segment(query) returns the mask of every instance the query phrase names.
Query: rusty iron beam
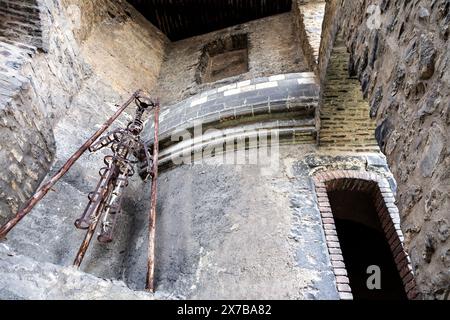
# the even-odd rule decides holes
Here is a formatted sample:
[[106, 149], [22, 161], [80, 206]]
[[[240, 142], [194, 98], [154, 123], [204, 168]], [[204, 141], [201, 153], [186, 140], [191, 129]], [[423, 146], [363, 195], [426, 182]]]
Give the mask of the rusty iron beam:
[[48, 192], [60, 178], [64, 176], [65, 174], [81, 156], [110, 126], [141, 92], [141, 90], [137, 90], [100, 128], [78, 149], [58, 171], [57, 173], [50, 178], [50, 180], [40, 187], [35, 193], [25, 204], [23, 208], [16, 213], [16, 215], [3, 225], [0, 229], [0, 239], [5, 238], [9, 231], [17, 225], [34, 207]]
[[158, 136], [159, 132], [159, 113], [160, 109], [159, 100], [157, 100], [155, 104], [154, 113], [154, 133], [153, 156], [152, 182], [151, 191], [151, 206], [149, 216], [149, 224], [148, 247], [147, 273], [146, 284], [146, 289], [151, 292], [154, 292], [154, 273], [155, 265], [154, 267], [155, 255], [155, 231], [156, 217], [157, 195], [158, 162], [159, 144]]

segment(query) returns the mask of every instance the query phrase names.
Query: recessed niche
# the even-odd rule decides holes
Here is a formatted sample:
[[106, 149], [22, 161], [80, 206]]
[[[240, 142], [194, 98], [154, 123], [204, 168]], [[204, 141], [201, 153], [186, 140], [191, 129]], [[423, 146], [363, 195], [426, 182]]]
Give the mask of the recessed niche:
[[197, 83], [209, 83], [248, 72], [248, 39], [247, 34], [236, 34], [221, 38], [209, 43], [203, 47], [196, 75], [196, 79]]

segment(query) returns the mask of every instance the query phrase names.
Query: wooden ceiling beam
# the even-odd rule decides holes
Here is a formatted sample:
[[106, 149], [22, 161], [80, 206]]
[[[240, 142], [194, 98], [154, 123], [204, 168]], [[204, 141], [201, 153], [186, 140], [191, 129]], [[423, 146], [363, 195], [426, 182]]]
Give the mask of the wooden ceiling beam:
[[292, 0], [127, 0], [133, 6], [173, 41], [179, 40], [197, 35], [206, 33], [227, 27], [272, 15], [290, 11], [291, 9]]

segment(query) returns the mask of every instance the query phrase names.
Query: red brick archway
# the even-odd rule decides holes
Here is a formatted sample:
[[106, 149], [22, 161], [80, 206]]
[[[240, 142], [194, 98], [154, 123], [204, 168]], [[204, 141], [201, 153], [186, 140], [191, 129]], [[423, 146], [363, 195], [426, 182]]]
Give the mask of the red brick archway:
[[382, 228], [394, 258], [395, 263], [403, 283], [408, 299], [415, 299], [418, 293], [416, 288], [415, 281], [410, 259], [404, 247], [403, 242], [404, 238], [400, 226], [399, 211], [395, 204], [395, 199], [393, 195], [387, 179], [372, 172], [348, 170], [338, 170], [318, 173], [313, 177], [320, 211], [328, 249], [336, 280], [337, 288], [341, 299], [354, 299], [349, 284], [349, 280], [336, 230], [335, 223], [327, 192], [344, 190], [349, 191], [357, 191], [369, 194], [373, 200]]

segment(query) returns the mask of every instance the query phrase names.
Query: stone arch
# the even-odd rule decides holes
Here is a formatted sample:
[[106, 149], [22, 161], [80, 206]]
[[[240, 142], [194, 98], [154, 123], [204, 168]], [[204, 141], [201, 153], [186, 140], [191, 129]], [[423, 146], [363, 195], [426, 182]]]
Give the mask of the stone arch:
[[41, 19], [40, 14], [41, 14], [38, 0], [23, 0], [19, 1], [11, 0], [0, 0], [0, 41], [14, 44], [32, 46], [42, 50], [43, 44], [43, 36]]
[[332, 208], [330, 204], [329, 193], [335, 191], [350, 191], [361, 192], [369, 195], [376, 210], [380, 224], [393, 257], [398, 272], [402, 281], [404, 289], [408, 299], [415, 299], [418, 294], [411, 262], [403, 243], [404, 239], [403, 234], [400, 228], [400, 218], [398, 209], [395, 204], [395, 199], [388, 181], [383, 177], [372, 172], [351, 170], [339, 170], [335, 171], [328, 171], [316, 174], [314, 178], [316, 192], [328, 249], [334, 273], [336, 277], [336, 285], [341, 299], [353, 299], [352, 291], [349, 285], [349, 280], [345, 263], [342, 254], [340, 241], [337, 237], [335, 219]]

